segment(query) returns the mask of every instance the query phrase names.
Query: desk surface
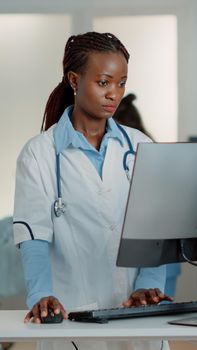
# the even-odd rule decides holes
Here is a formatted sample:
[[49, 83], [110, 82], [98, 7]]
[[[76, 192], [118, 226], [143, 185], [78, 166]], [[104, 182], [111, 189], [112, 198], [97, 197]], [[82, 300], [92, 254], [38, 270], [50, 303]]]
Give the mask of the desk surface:
[[0, 341], [35, 341], [39, 339], [61, 339], [74, 340], [109, 339], [125, 340], [133, 338], [138, 339], [158, 339], [181, 340], [197, 340], [197, 327], [181, 326], [170, 325], [166, 322], [170, 320], [178, 319], [186, 317], [197, 317], [197, 313], [174, 316], [159, 316], [120, 320], [111, 321], [107, 324], [87, 323], [64, 321], [60, 324], [38, 325], [32, 323], [24, 324], [23, 321], [26, 311], [22, 310], [18, 311], [0, 311]]

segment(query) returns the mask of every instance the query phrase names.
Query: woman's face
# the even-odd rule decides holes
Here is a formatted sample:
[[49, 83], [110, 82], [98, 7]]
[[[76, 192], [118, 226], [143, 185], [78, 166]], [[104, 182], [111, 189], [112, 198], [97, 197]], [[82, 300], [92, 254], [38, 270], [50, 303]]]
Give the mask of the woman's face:
[[83, 116], [87, 118], [102, 119], [106, 119], [112, 116], [117, 108], [124, 94], [127, 77], [127, 70], [128, 66], [125, 58], [121, 52], [115, 53], [104, 53], [96, 52], [90, 54], [88, 60], [86, 67], [82, 74], [78, 74], [76, 82], [77, 86], [77, 90], [75, 98], [75, 113], [77, 113], [77, 117]]

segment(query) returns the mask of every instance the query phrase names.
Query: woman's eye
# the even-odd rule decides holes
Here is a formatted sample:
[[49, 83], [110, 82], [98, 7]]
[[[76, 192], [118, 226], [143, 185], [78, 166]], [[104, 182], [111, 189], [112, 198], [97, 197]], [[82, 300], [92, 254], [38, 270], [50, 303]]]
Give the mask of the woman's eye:
[[124, 87], [126, 85], [126, 81], [121, 81], [119, 85], [121, 86], [119, 87]]
[[107, 86], [108, 82], [105, 80], [101, 80], [98, 82], [99, 86]]

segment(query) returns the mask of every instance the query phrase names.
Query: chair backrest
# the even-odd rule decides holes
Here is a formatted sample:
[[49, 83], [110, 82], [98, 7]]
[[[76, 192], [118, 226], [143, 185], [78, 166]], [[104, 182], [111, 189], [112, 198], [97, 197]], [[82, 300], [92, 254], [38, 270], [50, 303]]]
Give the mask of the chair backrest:
[[16, 295], [25, 290], [25, 286], [22, 266], [21, 262], [19, 249], [14, 245], [13, 234], [13, 221], [11, 216], [4, 218], [0, 220], [0, 298], [9, 297]]

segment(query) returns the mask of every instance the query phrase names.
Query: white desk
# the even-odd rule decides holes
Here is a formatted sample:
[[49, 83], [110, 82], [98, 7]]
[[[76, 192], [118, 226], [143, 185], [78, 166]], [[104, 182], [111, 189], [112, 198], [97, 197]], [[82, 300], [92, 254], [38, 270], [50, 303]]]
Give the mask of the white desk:
[[[62, 324], [38, 325], [32, 323], [24, 324], [23, 321], [26, 311], [0, 311], [0, 342], [12, 341], [14, 342], [25, 341], [27, 342], [36, 341], [40, 339], [50, 339], [81, 340], [118, 339], [116, 340], [141, 339], [157, 339], [180, 340], [197, 340], [197, 327], [179, 326], [169, 325], [166, 321], [186, 317], [192, 316], [187, 314], [177, 316], [149, 317], [111, 321], [106, 324], [73, 322], [64, 320]], [[197, 317], [197, 313], [196, 313], [191, 315], [193, 316]]]

